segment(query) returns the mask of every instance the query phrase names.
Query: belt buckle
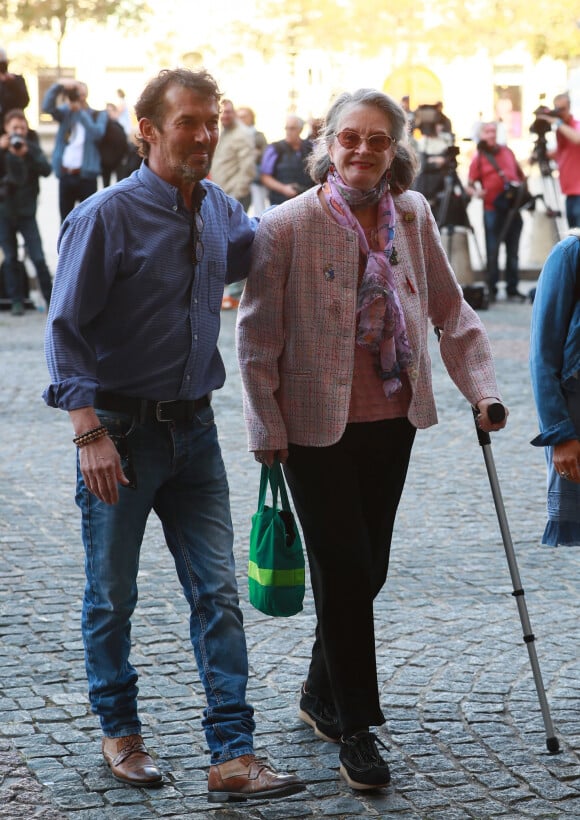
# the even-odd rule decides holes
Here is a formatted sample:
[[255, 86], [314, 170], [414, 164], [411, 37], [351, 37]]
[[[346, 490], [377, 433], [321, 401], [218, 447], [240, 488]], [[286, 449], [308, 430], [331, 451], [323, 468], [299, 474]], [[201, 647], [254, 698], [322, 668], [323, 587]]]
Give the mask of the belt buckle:
[[171, 418], [163, 418], [163, 406], [168, 405], [172, 405], [176, 402], [172, 401], [158, 401], [155, 405], [155, 417], [158, 422], [167, 423], [174, 420]]

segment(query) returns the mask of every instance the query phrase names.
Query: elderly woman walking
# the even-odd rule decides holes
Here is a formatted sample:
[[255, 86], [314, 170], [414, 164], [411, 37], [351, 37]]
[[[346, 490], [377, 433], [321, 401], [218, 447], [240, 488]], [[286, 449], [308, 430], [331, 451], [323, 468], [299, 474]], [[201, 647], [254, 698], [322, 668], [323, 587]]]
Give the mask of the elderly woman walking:
[[363, 89], [342, 95], [333, 103], [310, 161], [310, 171], [318, 186], [263, 215], [254, 244], [253, 262], [238, 317], [238, 343], [249, 445], [257, 460], [271, 465], [277, 457], [283, 464], [303, 533], [308, 555], [317, 622], [310, 666], [301, 692], [299, 715], [322, 738], [339, 744], [340, 772], [352, 789], [373, 789], [390, 783], [389, 767], [379, 751], [380, 739], [369, 729], [383, 724], [376, 669], [373, 601], [386, 580], [392, 531], [417, 429], [437, 423], [428, 350], [428, 319], [442, 330], [440, 351], [448, 371], [467, 401], [479, 410], [479, 424], [484, 431], [498, 430], [506, 423], [491, 424], [488, 405], [500, 400], [489, 343], [481, 322], [466, 302], [447, 260], [429, 205], [421, 194], [407, 190], [415, 174], [415, 159], [405, 142], [406, 116], [396, 101], [376, 90]]

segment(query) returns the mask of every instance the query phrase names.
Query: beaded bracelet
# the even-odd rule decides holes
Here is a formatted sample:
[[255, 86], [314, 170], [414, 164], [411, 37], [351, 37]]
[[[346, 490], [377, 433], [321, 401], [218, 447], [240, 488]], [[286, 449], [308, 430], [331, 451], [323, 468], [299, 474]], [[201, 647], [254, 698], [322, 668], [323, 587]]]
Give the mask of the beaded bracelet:
[[79, 449], [95, 441], [108, 435], [108, 430], [105, 426], [101, 425], [82, 434], [78, 435], [73, 438], [73, 442]]

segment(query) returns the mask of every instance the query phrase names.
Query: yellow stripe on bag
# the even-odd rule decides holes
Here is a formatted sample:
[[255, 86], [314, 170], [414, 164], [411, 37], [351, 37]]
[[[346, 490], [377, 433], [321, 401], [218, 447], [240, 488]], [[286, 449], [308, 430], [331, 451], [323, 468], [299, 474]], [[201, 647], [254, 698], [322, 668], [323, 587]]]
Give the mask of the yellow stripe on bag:
[[248, 568], [248, 577], [255, 581], [262, 586], [290, 587], [305, 584], [305, 569], [301, 568], [282, 570], [259, 568], [255, 562], [250, 561]]

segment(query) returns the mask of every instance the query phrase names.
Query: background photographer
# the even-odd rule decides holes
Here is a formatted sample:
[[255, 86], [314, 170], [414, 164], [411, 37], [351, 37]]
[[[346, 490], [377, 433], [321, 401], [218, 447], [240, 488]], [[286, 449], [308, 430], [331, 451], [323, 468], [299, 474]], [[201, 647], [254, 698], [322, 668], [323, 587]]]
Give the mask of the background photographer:
[[569, 228], [575, 228], [580, 227], [580, 121], [575, 120], [571, 113], [570, 96], [566, 93], [557, 95], [554, 99], [554, 111], [542, 108], [536, 110], [537, 120], [548, 122], [556, 134], [557, 145], [555, 151], [548, 152], [548, 158], [556, 160], [559, 171], [560, 188], [566, 199], [566, 216]]
[[418, 139], [414, 140], [414, 147], [420, 159], [420, 171], [411, 187], [424, 195], [429, 202], [439, 227], [449, 224], [465, 225], [467, 217], [463, 212], [467, 203], [466, 198], [453, 196], [442, 206], [447, 178], [451, 177], [453, 192], [462, 188], [456, 173], [459, 150], [454, 144], [454, 134], [450, 131], [451, 121], [445, 121], [437, 105], [424, 104], [419, 106], [414, 113], [414, 122], [421, 135]]
[[506, 254], [505, 273], [507, 297], [524, 301], [526, 296], [518, 291], [519, 279], [519, 243], [523, 222], [518, 207], [508, 208], [506, 199], [502, 196], [508, 183], [519, 183], [525, 181], [525, 176], [512, 151], [505, 145], [497, 144], [497, 124], [493, 122], [483, 123], [480, 131], [477, 151], [470, 164], [466, 189], [469, 195], [483, 198], [484, 214], [484, 224], [487, 264], [487, 276], [490, 300], [496, 299], [499, 276], [499, 251], [501, 244], [505, 243]]
[[51, 173], [51, 167], [36, 138], [29, 131], [24, 111], [15, 109], [6, 114], [3, 124], [5, 131], [0, 137], [0, 177], [3, 181], [3, 195], [0, 199], [0, 243], [4, 256], [3, 266], [6, 292], [12, 303], [12, 315], [21, 316], [24, 312], [24, 300], [27, 294], [26, 285], [18, 259], [18, 233], [23, 237], [28, 254], [35, 268], [38, 282], [47, 306], [51, 300], [52, 280], [45, 259], [36, 218], [36, 211], [40, 176], [46, 177]]
[[[88, 89], [84, 83], [66, 77], [50, 87], [43, 100], [42, 110], [52, 116], [59, 124], [52, 160], [53, 169], [59, 181], [59, 205], [61, 221], [63, 221], [76, 204], [84, 200], [97, 191], [98, 178], [101, 173], [101, 162], [98, 145], [106, 130], [108, 116], [106, 111], [95, 111], [89, 107], [87, 100]], [[64, 96], [68, 101], [58, 106], [58, 99]]]
[[25, 109], [29, 102], [29, 96], [25, 80], [21, 75], [16, 75], [8, 72], [8, 59], [6, 51], [0, 47], [0, 133], [4, 133], [4, 123], [5, 115], [10, 111], [14, 109]]

